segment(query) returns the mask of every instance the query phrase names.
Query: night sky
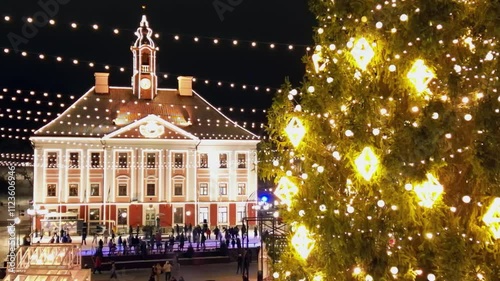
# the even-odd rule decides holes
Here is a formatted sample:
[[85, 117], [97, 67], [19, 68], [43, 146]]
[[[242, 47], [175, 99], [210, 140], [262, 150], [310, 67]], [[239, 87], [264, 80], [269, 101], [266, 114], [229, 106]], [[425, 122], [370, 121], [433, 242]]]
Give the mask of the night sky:
[[[51, 120], [94, 85], [94, 72], [110, 72], [110, 86], [130, 86], [132, 58], [130, 47], [136, 39], [134, 34], [143, 13], [147, 15], [151, 27], [160, 37], [154, 40], [160, 49], [157, 59], [159, 74], [159, 87], [176, 88], [178, 75], [190, 75], [199, 79], [192, 87], [202, 96], [236, 121], [259, 124], [266, 121], [263, 110], [270, 106], [274, 92], [288, 77], [293, 84], [298, 85], [302, 81], [304, 73], [303, 57], [306, 53], [306, 46], [312, 45], [312, 28], [315, 22], [305, 0], [160, 0], [156, 1], [76, 0], [1, 0], [0, 5], [0, 89], [9, 89], [0, 101], [0, 135], [4, 135], [0, 147], [0, 153], [26, 152], [33, 153], [29, 141], [15, 140], [16, 136], [28, 138], [32, 134], [30, 130], [42, 127], [45, 123], [40, 120], [34, 122], [35, 117]], [[58, 1], [58, 11], [51, 18], [55, 20], [55, 24], [43, 23], [43, 17], [38, 18], [40, 27], [26, 37], [24, 18], [46, 14], [40, 3]], [[232, 113], [228, 111], [229, 107], [244, 108], [246, 113]], [[20, 40], [16, 55], [12, 42], [13, 38]], [[263, 129], [246, 127], [259, 135], [264, 135]], [[217, 12], [216, 6], [229, 8], [224, 12]], [[76, 30], [70, 27], [73, 22], [78, 24]], [[251, 41], [257, 42], [257, 47], [251, 48]], [[56, 56], [62, 56], [62, 62], [56, 62]], [[120, 30], [118, 36], [112, 32], [115, 28]], [[219, 43], [215, 45], [212, 38], [219, 38]], [[97, 31], [91, 27], [95, 24], [100, 25]], [[89, 62], [95, 62], [95, 68], [89, 67]], [[270, 92], [265, 92], [266, 87], [275, 88]], [[205, 78], [211, 81], [207, 86], [204, 82]], [[238, 45], [234, 46], [232, 40], [238, 40]], [[195, 36], [199, 36], [199, 43], [194, 41]], [[73, 64], [73, 59], [78, 59], [78, 65]], [[105, 70], [104, 65], [110, 65], [110, 70]], [[274, 49], [269, 48], [271, 43], [276, 44]], [[41, 60], [38, 54], [44, 54], [45, 58]], [[27, 57], [21, 56], [23, 51], [27, 52]], [[246, 90], [241, 88], [244, 84], [249, 86]], [[10, 21], [5, 21], [5, 16], [10, 16]], [[288, 48], [289, 44], [294, 46], [293, 51]], [[10, 50], [7, 55], [4, 51], [5, 47]], [[228, 85], [235, 82], [235, 89]], [[35, 91], [35, 95], [30, 95], [29, 90]], [[175, 35], [180, 37], [179, 41], [174, 40]], [[162, 74], [169, 74], [168, 78], [163, 78]], [[219, 80], [224, 86], [216, 86]], [[248, 113], [255, 108], [257, 113]], [[119, 67], [124, 67], [125, 71], [121, 72]], [[16, 93], [17, 89], [22, 90], [21, 94]], [[28, 122], [25, 116], [32, 116]], [[254, 86], [260, 86], [256, 92]]]

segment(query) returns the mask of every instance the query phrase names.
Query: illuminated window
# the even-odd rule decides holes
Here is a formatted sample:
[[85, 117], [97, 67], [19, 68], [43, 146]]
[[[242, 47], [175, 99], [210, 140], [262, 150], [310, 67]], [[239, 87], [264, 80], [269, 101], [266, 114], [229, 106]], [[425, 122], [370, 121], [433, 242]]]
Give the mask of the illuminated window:
[[126, 183], [120, 183], [118, 186], [118, 196], [127, 196], [128, 186]]
[[238, 160], [237, 167], [240, 168], [246, 168], [246, 154], [240, 153], [238, 155]]
[[199, 156], [199, 168], [208, 168], [208, 154], [206, 153], [201, 153]]
[[199, 188], [200, 186], [200, 190], [199, 195], [203, 195], [204, 196], [208, 195], [208, 184], [206, 183], [200, 183]]
[[90, 158], [91, 164], [91, 168], [100, 168], [100, 159], [101, 157], [99, 152], [95, 152], [91, 153], [91, 160]]
[[199, 210], [199, 222], [202, 222], [207, 221], [208, 223], [208, 218], [209, 212], [208, 207], [200, 207]]
[[227, 223], [228, 221], [227, 207], [219, 207], [218, 218], [218, 223]]
[[58, 153], [56, 152], [48, 152], [47, 155], [47, 168], [57, 168], [58, 166]]
[[91, 189], [90, 187], [90, 196], [99, 196], [100, 190], [100, 185], [96, 183], [90, 185]]
[[146, 156], [146, 167], [149, 168], [156, 168], [156, 153], [147, 153]]
[[101, 219], [100, 218], [100, 209], [96, 208], [90, 208], [89, 219], [89, 220], [93, 220], [93, 221]]
[[147, 188], [146, 193], [147, 191], [147, 196], [155, 196], [156, 184], [152, 183], [149, 183], [147, 184]]
[[70, 197], [74, 197], [78, 196], [78, 186], [79, 188], [78, 184], [70, 184], [69, 187], [69, 195]]
[[174, 224], [183, 224], [184, 222], [184, 208], [182, 207], [175, 207], [174, 210]]
[[119, 152], [118, 155], [118, 167], [121, 168], [128, 168], [128, 154], [125, 152]]
[[79, 168], [79, 153], [77, 152], [70, 152], [69, 155], [69, 168]]
[[238, 195], [246, 195], [246, 184], [244, 183], [238, 183]]
[[219, 154], [219, 161], [220, 165], [219, 168], [227, 168], [227, 155], [226, 153], [223, 153]]
[[227, 195], [227, 183], [219, 183], [219, 194], [222, 195]]
[[183, 154], [181, 153], [174, 153], [174, 166], [175, 168], [179, 168], [183, 167]]
[[47, 184], [47, 197], [55, 197], [56, 195], [56, 184]]
[[182, 196], [183, 194], [183, 184], [181, 183], [175, 183], [174, 186], [174, 196]]

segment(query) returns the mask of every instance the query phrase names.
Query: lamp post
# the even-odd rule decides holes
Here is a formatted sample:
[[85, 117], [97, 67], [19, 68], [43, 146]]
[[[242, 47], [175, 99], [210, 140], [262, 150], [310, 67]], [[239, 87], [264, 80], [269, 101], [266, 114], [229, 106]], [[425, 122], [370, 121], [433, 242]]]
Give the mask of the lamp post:
[[36, 205], [29, 209], [28, 208], [27, 212], [34, 221], [32, 223], [30, 229], [30, 233], [32, 233], [33, 227], [34, 224], [35, 232], [35, 237], [38, 237], [37, 220], [37, 216], [39, 215], [43, 215], [47, 214], [48, 210], [46, 209], [40, 209], [40, 205]]
[[15, 217], [14, 220], [15, 225], [16, 223], [16, 231], [15, 229], [16, 237], [16, 249], [17, 249], [20, 243], [19, 242], [19, 233], [17, 225], [19, 225], [21, 221], [19, 217]]
[[128, 213], [124, 212], [122, 214], [121, 212], [122, 223], [124, 231], [123, 233], [126, 233], [126, 224], [127, 226], [126, 222], [127, 214]]

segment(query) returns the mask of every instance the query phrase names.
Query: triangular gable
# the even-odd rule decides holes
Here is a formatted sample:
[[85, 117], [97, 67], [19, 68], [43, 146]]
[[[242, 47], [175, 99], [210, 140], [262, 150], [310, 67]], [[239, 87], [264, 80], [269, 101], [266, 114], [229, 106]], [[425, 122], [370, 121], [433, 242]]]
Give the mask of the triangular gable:
[[184, 130], [161, 118], [156, 115], [149, 115], [113, 132], [103, 137], [103, 139], [122, 138], [133, 138], [156, 139], [181, 139], [198, 140], [199, 138]]

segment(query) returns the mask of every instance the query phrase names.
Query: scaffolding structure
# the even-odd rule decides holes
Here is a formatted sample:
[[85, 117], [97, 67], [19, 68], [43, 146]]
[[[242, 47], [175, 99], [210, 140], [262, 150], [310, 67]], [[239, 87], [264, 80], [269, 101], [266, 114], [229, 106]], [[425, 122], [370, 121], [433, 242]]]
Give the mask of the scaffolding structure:
[[9, 270], [8, 274], [4, 280], [9, 281], [91, 281], [90, 269], [81, 269], [81, 249], [79, 244], [44, 244], [42, 245], [23, 246], [18, 249], [16, 256], [15, 267]]

